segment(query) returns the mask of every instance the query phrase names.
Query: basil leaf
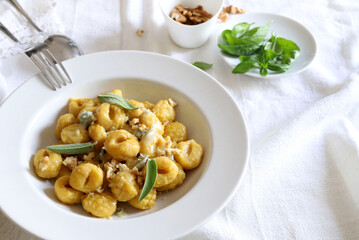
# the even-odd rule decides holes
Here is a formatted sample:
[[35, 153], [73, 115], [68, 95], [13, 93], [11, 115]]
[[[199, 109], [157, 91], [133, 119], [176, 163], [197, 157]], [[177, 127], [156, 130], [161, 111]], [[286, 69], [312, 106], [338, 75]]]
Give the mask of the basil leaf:
[[260, 42], [260, 44], [254, 43], [255, 44], [239, 45], [228, 45], [218, 44], [218, 47], [222, 49], [225, 52], [231, 55], [237, 56], [246, 55], [250, 55], [254, 53], [260, 49], [262, 45]]
[[300, 53], [300, 49], [298, 45], [295, 43], [293, 41], [278, 37], [277, 39], [274, 51], [279, 52], [278, 50], [280, 49], [281, 55], [280, 53], [281, 57], [280, 59], [283, 64], [290, 64], [298, 57]]
[[269, 27], [271, 23], [270, 21], [268, 24], [258, 27], [256, 27], [248, 31], [238, 38], [232, 35], [226, 35], [228, 42], [231, 45], [243, 45], [255, 43], [260, 43], [264, 41], [266, 36], [268, 33]]
[[240, 63], [233, 69], [232, 73], [245, 73], [253, 69], [259, 69], [261, 76], [266, 76], [269, 70], [276, 72], [284, 72], [288, 70], [293, 62], [300, 55], [300, 49], [298, 45], [292, 41], [287, 39], [278, 37], [273, 33], [269, 40], [265, 40], [272, 22], [271, 20], [268, 24], [250, 29], [252, 24], [244, 22], [236, 24], [232, 30], [224, 30], [221, 36], [224, 41], [229, 44], [218, 44], [218, 47], [230, 55], [239, 56]]
[[105, 93], [107, 94], [99, 95], [98, 94], [98, 99], [99, 99], [101, 103], [110, 103], [115, 104], [124, 108], [125, 109], [130, 110], [134, 110], [139, 109], [135, 107], [125, 99], [118, 95], [113, 93]]
[[96, 143], [98, 142], [90, 143], [92, 142], [88, 142], [86, 143], [81, 143], [67, 144], [55, 145], [47, 146], [46, 149], [50, 150], [50, 151], [62, 154], [68, 154], [70, 155], [87, 153], [93, 150], [94, 145], [98, 144]]
[[254, 61], [249, 61], [245, 62], [241, 62], [233, 69], [232, 73], [237, 73], [242, 74], [247, 72], [254, 68], [259, 68], [259, 66], [258, 62]]
[[146, 164], [146, 177], [144, 185], [141, 192], [140, 196], [138, 200], [139, 202], [143, 200], [150, 192], [153, 188], [155, 184], [157, 176], [157, 164], [155, 160], [153, 159], [149, 160], [148, 160]]
[[278, 63], [274, 61], [269, 61], [268, 65], [268, 69], [276, 72], [287, 72], [285, 71], [289, 70], [290, 66], [289, 64], [284, 64]]
[[203, 70], [206, 70], [212, 67], [213, 64], [209, 64], [204, 62], [194, 62], [193, 65]]
[[226, 30], [224, 30], [221, 34], [221, 38], [222, 36], [223, 41], [228, 42], [227, 38], [227, 34], [232, 34], [232, 31], [228, 29]]
[[260, 68], [260, 75], [264, 77], [267, 76], [268, 72], [267, 68], [262, 68], [264, 67]]
[[232, 32], [233, 36], [238, 37], [244, 36], [242, 35], [249, 31], [251, 25], [253, 25], [253, 23], [250, 24], [246, 22], [242, 22], [237, 24], [233, 27]]

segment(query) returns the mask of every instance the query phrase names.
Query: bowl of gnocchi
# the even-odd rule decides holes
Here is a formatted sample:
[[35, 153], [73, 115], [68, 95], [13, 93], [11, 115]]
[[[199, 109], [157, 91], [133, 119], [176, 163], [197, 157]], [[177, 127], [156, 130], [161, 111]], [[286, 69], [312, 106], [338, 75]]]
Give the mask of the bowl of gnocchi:
[[[3, 212], [20, 226], [37, 236], [44, 238], [90, 238], [121, 236], [126, 239], [148, 238], [153, 239], [170, 239], [184, 236], [207, 221], [225, 206], [240, 183], [248, 160], [249, 148], [247, 129], [243, 116], [235, 101], [219, 83], [209, 75], [187, 63], [159, 54], [134, 51], [116, 51], [91, 54], [64, 62], [75, 83], [55, 92], [51, 90], [39, 75], [29, 80], [16, 90], [0, 108], [0, 114], [8, 117], [0, 120], [1, 144], [1, 160], [4, 167], [0, 169], [0, 205]], [[25, 109], [23, 103], [30, 103]]]

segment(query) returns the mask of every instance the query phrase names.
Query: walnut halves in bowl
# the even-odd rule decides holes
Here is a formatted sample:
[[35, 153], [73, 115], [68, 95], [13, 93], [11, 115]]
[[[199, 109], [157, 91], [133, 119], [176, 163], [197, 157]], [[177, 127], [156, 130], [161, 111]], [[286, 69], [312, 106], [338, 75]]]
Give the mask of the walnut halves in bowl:
[[190, 8], [184, 7], [180, 4], [179, 4], [171, 11], [170, 16], [172, 19], [180, 23], [187, 25], [196, 25], [205, 22], [211, 18], [212, 16], [211, 14], [204, 10], [202, 6], [200, 5], [194, 8]]

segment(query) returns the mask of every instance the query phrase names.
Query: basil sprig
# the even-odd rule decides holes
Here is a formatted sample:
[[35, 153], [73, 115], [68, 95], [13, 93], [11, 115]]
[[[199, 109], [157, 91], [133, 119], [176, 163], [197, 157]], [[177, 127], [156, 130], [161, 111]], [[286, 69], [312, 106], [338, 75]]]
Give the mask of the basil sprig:
[[203, 70], [206, 70], [212, 67], [213, 64], [209, 64], [205, 62], [194, 62], [193, 65]]
[[258, 27], [250, 28], [253, 23], [242, 22], [235, 25], [232, 30], [227, 29], [223, 31], [221, 36], [223, 41], [227, 44], [218, 44], [218, 47], [222, 49], [225, 52], [231, 55], [237, 56], [246, 55], [250, 55], [254, 53], [261, 48], [268, 32], [271, 22], [265, 25]]
[[299, 55], [300, 53], [300, 48], [293, 41], [278, 37], [274, 34], [268, 39], [266, 39], [271, 22], [263, 26], [251, 28], [252, 23], [241, 22], [234, 26], [232, 30], [227, 29], [223, 31], [221, 36], [225, 44], [218, 44], [218, 47], [222, 49], [225, 53], [239, 57], [240, 63], [233, 69], [232, 73], [245, 73], [253, 69], [258, 69], [261, 76], [265, 76], [268, 74], [268, 70], [275, 72], [284, 72], [288, 70], [290, 66]]
[[143, 200], [149, 194], [153, 188], [155, 184], [157, 176], [157, 164], [155, 160], [153, 159], [149, 160], [148, 160], [146, 164], [146, 177], [144, 185], [141, 192], [140, 196], [138, 200], [139, 202]]
[[263, 47], [262, 45], [261, 51], [259, 53], [249, 56], [239, 56], [240, 63], [233, 69], [232, 73], [245, 73], [252, 69], [259, 69], [261, 76], [265, 76], [268, 74], [268, 70], [281, 73], [287, 71], [290, 67], [290, 66], [299, 55], [300, 53], [300, 48], [292, 41], [283, 38], [279, 38], [274, 34]]
[[94, 146], [98, 143], [97, 142], [91, 143], [93, 142], [87, 142], [85, 143], [64, 144], [47, 146], [46, 148], [51, 151], [54, 152], [62, 154], [66, 154], [70, 155], [87, 153], [92, 151]]
[[125, 99], [118, 95], [113, 93], [104, 93], [106, 94], [98, 95], [98, 98], [101, 103], [110, 103], [115, 104], [124, 108], [125, 109], [130, 110], [134, 110], [139, 109], [135, 107]]

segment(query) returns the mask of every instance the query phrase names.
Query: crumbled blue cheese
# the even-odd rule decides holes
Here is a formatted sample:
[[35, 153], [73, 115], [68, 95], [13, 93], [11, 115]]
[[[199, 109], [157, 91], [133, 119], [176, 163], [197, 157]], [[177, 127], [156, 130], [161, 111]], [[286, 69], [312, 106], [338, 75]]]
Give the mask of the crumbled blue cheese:
[[123, 218], [127, 216], [127, 214], [124, 209], [125, 208], [118, 207], [116, 211], [117, 213], [116, 214], [119, 218]]
[[79, 118], [81, 124], [86, 128], [91, 124], [93, 120], [92, 117], [95, 115], [90, 111], [86, 111], [86, 110], [82, 112], [78, 115], [78, 119]]
[[139, 170], [141, 170], [145, 165], [148, 159], [149, 155], [144, 154], [140, 153], [140, 157], [139, 155], [137, 162], [138, 161], [136, 165], [134, 166]]

